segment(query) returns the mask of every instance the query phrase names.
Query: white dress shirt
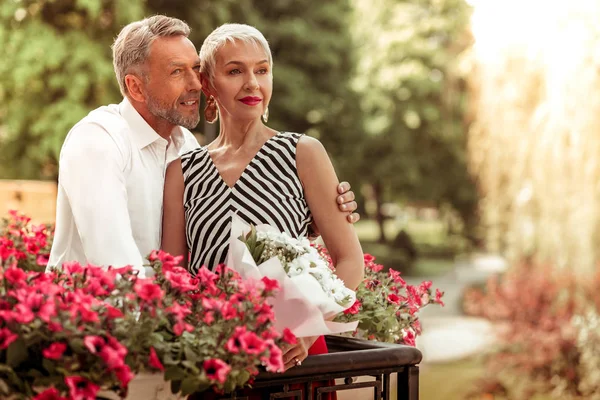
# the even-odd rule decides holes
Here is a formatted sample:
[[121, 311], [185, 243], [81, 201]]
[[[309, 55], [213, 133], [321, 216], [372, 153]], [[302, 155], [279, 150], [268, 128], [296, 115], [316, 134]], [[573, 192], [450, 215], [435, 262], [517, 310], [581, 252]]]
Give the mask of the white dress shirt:
[[173, 130], [170, 143], [151, 128], [126, 98], [120, 104], [101, 107], [91, 112], [70, 130], [60, 152], [56, 224], [55, 235], [48, 266], [61, 266], [64, 262], [73, 261], [100, 266], [121, 266], [130, 265], [141, 268], [150, 252], [160, 247], [164, 182], [167, 165], [183, 153], [200, 146], [190, 131], [178, 126]]

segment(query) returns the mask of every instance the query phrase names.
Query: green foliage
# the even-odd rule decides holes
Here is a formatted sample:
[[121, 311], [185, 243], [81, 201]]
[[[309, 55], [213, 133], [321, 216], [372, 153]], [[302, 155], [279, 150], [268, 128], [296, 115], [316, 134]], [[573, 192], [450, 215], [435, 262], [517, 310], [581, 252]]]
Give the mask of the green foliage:
[[59, 2], [38, 0], [7, 1], [0, 4], [0, 45], [4, 53], [0, 67], [0, 176], [12, 178], [54, 178], [56, 174], [56, 164], [61, 145], [69, 129], [92, 109], [105, 103], [115, 102], [119, 97], [118, 87], [113, 73], [110, 46], [114, 37], [124, 23], [141, 17], [144, 9], [142, 0], [68, 0]]
[[356, 12], [354, 31], [360, 54], [369, 54], [361, 57], [353, 85], [359, 95], [361, 109], [364, 114], [363, 125], [365, 133], [360, 144], [363, 150], [362, 162], [356, 163], [357, 173], [364, 181], [373, 184], [382, 203], [391, 199], [434, 202], [438, 205], [449, 203], [467, 220], [473, 215], [477, 195], [466, 169], [465, 86], [458, 72], [457, 60], [460, 54], [469, 44], [469, 38], [466, 34], [469, 10], [464, 0], [411, 0], [403, 1], [381, 0], [375, 1], [355, 0]]

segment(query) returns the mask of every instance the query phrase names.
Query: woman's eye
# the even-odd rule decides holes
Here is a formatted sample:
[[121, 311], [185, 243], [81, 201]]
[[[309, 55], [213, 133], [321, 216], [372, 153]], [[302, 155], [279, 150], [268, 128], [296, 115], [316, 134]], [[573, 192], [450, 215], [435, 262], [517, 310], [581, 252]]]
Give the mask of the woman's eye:
[[229, 72], [230, 75], [235, 75], [240, 73], [242, 72], [238, 69], [234, 69], [230, 71]]
[[268, 72], [269, 71], [265, 68], [263, 68], [257, 71], [260, 74], [267, 74]]

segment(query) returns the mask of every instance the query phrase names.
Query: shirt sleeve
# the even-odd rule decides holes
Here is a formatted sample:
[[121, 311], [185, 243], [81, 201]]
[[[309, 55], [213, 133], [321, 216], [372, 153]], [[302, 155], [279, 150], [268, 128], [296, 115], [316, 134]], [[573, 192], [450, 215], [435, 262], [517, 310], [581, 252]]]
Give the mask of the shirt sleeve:
[[61, 151], [59, 170], [59, 183], [66, 193], [87, 260], [91, 264], [101, 266], [113, 266], [118, 267], [129, 265], [141, 270], [140, 274], [144, 273], [144, 261], [135, 242], [129, 215], [125, 170], [128, 154], [124, 144], [117, 141], [102, 127], [93, 123], [82, 123], [71, 131]]

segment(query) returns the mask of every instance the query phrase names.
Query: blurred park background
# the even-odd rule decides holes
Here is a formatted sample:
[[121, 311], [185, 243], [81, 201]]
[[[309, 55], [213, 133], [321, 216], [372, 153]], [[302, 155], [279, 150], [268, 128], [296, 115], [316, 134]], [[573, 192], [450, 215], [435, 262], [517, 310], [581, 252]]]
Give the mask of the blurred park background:
[[[330, 152], [340, 179], [349, 181], [357, 195], [362, 219], [356, 226], [364, 251], [375, 255], [380, 263], [403, 272], [408, 281], [430, 280], [445, 293], [446, 307], [423, 313], [423, 334], [417, 342], [425, 354], [421, 378], [421, 399], [600, 399], [600, 281], [598, 273], [600, 228], [600, 1], [482, 0], [197, 0], [0, 0], [0, 213], [17, 208], [40, 222], [54, 222], [58, 154], [68, 130], [93, 108], [121, 101], [112, 66], [110, 45], [123, 24], [157, 13], [182, 18], [193, 28], [191, 38], [199, 50], [205, 36], [223, 22], [241, 22], [257, 26], [269, 40], [274, 55], [274, 92], [270, 107], [270, 127], [306, 133], [321, 140]], [[195, 133], [202, 144], [214, 139], [217, 127], [201, 122]]]

